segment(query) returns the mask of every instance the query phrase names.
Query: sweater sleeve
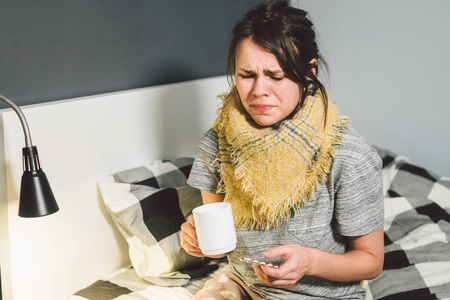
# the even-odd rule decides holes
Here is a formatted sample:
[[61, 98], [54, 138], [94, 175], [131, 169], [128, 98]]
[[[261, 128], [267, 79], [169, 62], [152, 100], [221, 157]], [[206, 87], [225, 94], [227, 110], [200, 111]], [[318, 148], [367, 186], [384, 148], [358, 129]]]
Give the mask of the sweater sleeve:
[[211, 129], [205, 133], [198, 145], [197, 153], [187, 183], [192, 187], [211, 193], [216, 194], [220, 180], [220, 174], [218, 168], [218, 163], [216, 159], [218, 155], [218, 150], [217, 133], [212, 129]]
[[345, 236], [361, 236], [375, 231], [383, 227], [384, 223], [384, 200], [382, 184], [383, 184], [381, 169], [381, 159], [373, 148], [369, 152], [356, 158], [351, 164], [345, 166], [345, 171], [339, 179], [340, 183], [335, 195], [335, 215], [338, 225], [338, 229], [341, 234]]

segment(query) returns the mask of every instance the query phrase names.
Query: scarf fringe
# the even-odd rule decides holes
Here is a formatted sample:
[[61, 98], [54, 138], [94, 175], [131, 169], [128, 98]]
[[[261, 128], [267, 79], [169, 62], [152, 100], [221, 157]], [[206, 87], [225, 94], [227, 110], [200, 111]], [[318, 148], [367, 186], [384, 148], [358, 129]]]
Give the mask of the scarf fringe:
[[[267, 219], [259, 220], [256, 218], [250, 219], [243, 217], [235, 216], [235, 225], [239, 227], [245, 227], [251, 229], [267, 229], [280, 226], [284, 222], [288, 220], [292, 215], [296, 215], [299, 211], [310, 199], [314, 197], [315, 193], [330, 172], [335, 155], [335, 150], [334, 146], [342, 144], [342, 138], [346, 131], [346, 125], [350, 120], [346, 117], [341, 117], [339, 123], [336, 127], [334, 137], [331, 142], [332, 146], [327, 153], [320, 155], [317, 161], [323, 160], [324, 164], [315, 164], [307, 174], [304, 182], [299, 181], [293, 191], [285, 201], [282, 201], [283, 205], [271, 213], [267, 213], [268, 208], [260, 205], [262, 205], [264, 200], [261, 197], [254, 200], [252, 208], [256, 206], [261, 206], [259, 215], [267, 215]], [[252, 191], [252, 185], [245, 176], [242, 166], [238, 166], [235, 174], [237, 179], [241, 180], [243, 189], [248, 192]], [[304, 185], [308, 188], [303, 189]], [[224, 186], [221, 187], [225, 190]]]
[[[239, 189], [253, 198], [251, 205], [251, 210], [252, 218], [241, 213], [242, 206], [238, 207], [233, 207], [235, 225], [239, 227], [246, 227], [250, 229], [266, 229], [278, 226], [287, 220], [293, 215], [296, 215], [299, 211], [314, 195], [317, 190], [330, 172], [335, 155], [335, 146], [342, 143], [342, 138], [346, 131], [346, 126], [349, 121], [347, 117], [341, 116], [337, 116], [337, 120], [331, 126], [330, 131], [324, 133], [331, 138], [327, 139], [328, 145], [324, 145], [319, 149], [318, 154], [314, 161], [309, 161], [309, 170], [305, 172], [304, 177], [297, 181], [292, 189], [288, 194], [287, 198], [281, 200], [277, 203], [276, 207], [264, 205], [266, 200], [263, 196], [259, 196], [246, 171], [246, 165], [242, 163], [241, 159], [244, 154], [239, 147], [233, 147], [229, 142], [225, 148], [218, 150], [229, 152], [228, 161], [220, 161], [224, 156], [219, 154], [213, 163], [218, 167], [222, 176], [225, 172], [224, 163], [231, 164], [235, 166], [234, 176], [240, 184]], [[228, 142], [230, 137], [224, 136], [224, 130], [227, 126], [231, 126], [229, 117], [225, 112], [225, 107], [229, 104], [229, 101], [235, 101], [236, 91], [232, 90], [229, 94], [223, 94], [218, 96], [223, 100], [223, 104], [218, 110], [218, 116], [214, 124], [214, 128], [218, 134], [220, 140], [226, 138]], [[223, 175], [221, 180], [217, 192], [226, 194], [229, 191]], [[232, 137], [234, 145], [240, 145], [248, 141], [248, 137], [241, 135], [238, 137]], [[249, 203], [241, 203], [237, 202], [236, 206], [243, 205], [247, 205], [247, 211]], [[323, 149], [327, 149], [327, 151], [320, 151]], [[227, 198], [224, 200], [230, 202]]]

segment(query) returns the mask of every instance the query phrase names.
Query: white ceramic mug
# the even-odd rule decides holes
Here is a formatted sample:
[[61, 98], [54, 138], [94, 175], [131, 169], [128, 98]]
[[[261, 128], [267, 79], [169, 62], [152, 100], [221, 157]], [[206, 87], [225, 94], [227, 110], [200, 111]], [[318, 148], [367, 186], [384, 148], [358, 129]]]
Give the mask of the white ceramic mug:
[[193, 214], [199, 245], [200, 248], [205, 255], [217, 255], [227, 253], [235, 249], [237, 240], [232, 211], [230, 203], [222, 202], [206, 204], [193, 209]]

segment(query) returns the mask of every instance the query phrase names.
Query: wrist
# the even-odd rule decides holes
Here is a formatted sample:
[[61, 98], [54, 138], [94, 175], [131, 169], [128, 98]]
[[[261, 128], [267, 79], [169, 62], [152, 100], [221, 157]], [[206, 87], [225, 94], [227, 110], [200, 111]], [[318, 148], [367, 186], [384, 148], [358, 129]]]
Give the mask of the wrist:
[[307, 264], [305, 267], [305, 275], [312, 276], [317, 276], [318, 272], [318, 268], [320, 259], [318, 258], [319, 254], [320, 251], [315, 249], [310, 248], [306, 248], [307, 255], [308, 259], [307, 260]]

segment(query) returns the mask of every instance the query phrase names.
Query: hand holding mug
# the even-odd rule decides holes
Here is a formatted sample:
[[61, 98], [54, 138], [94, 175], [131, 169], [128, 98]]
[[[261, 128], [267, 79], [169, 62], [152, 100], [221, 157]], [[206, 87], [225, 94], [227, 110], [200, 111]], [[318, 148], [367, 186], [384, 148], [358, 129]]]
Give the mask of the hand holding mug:
[[180, 235], [181, 241], [181, 245], [185, 250], [189, 254], [194, 256], [201, 257], [205, 256], [202, 252], [199, 246], [197, 235], [195, 227], [195, 222], [193, 216], [194, 215], [190, 215], [187, 220], [186, 222], [181, 225], [181, 231]]

